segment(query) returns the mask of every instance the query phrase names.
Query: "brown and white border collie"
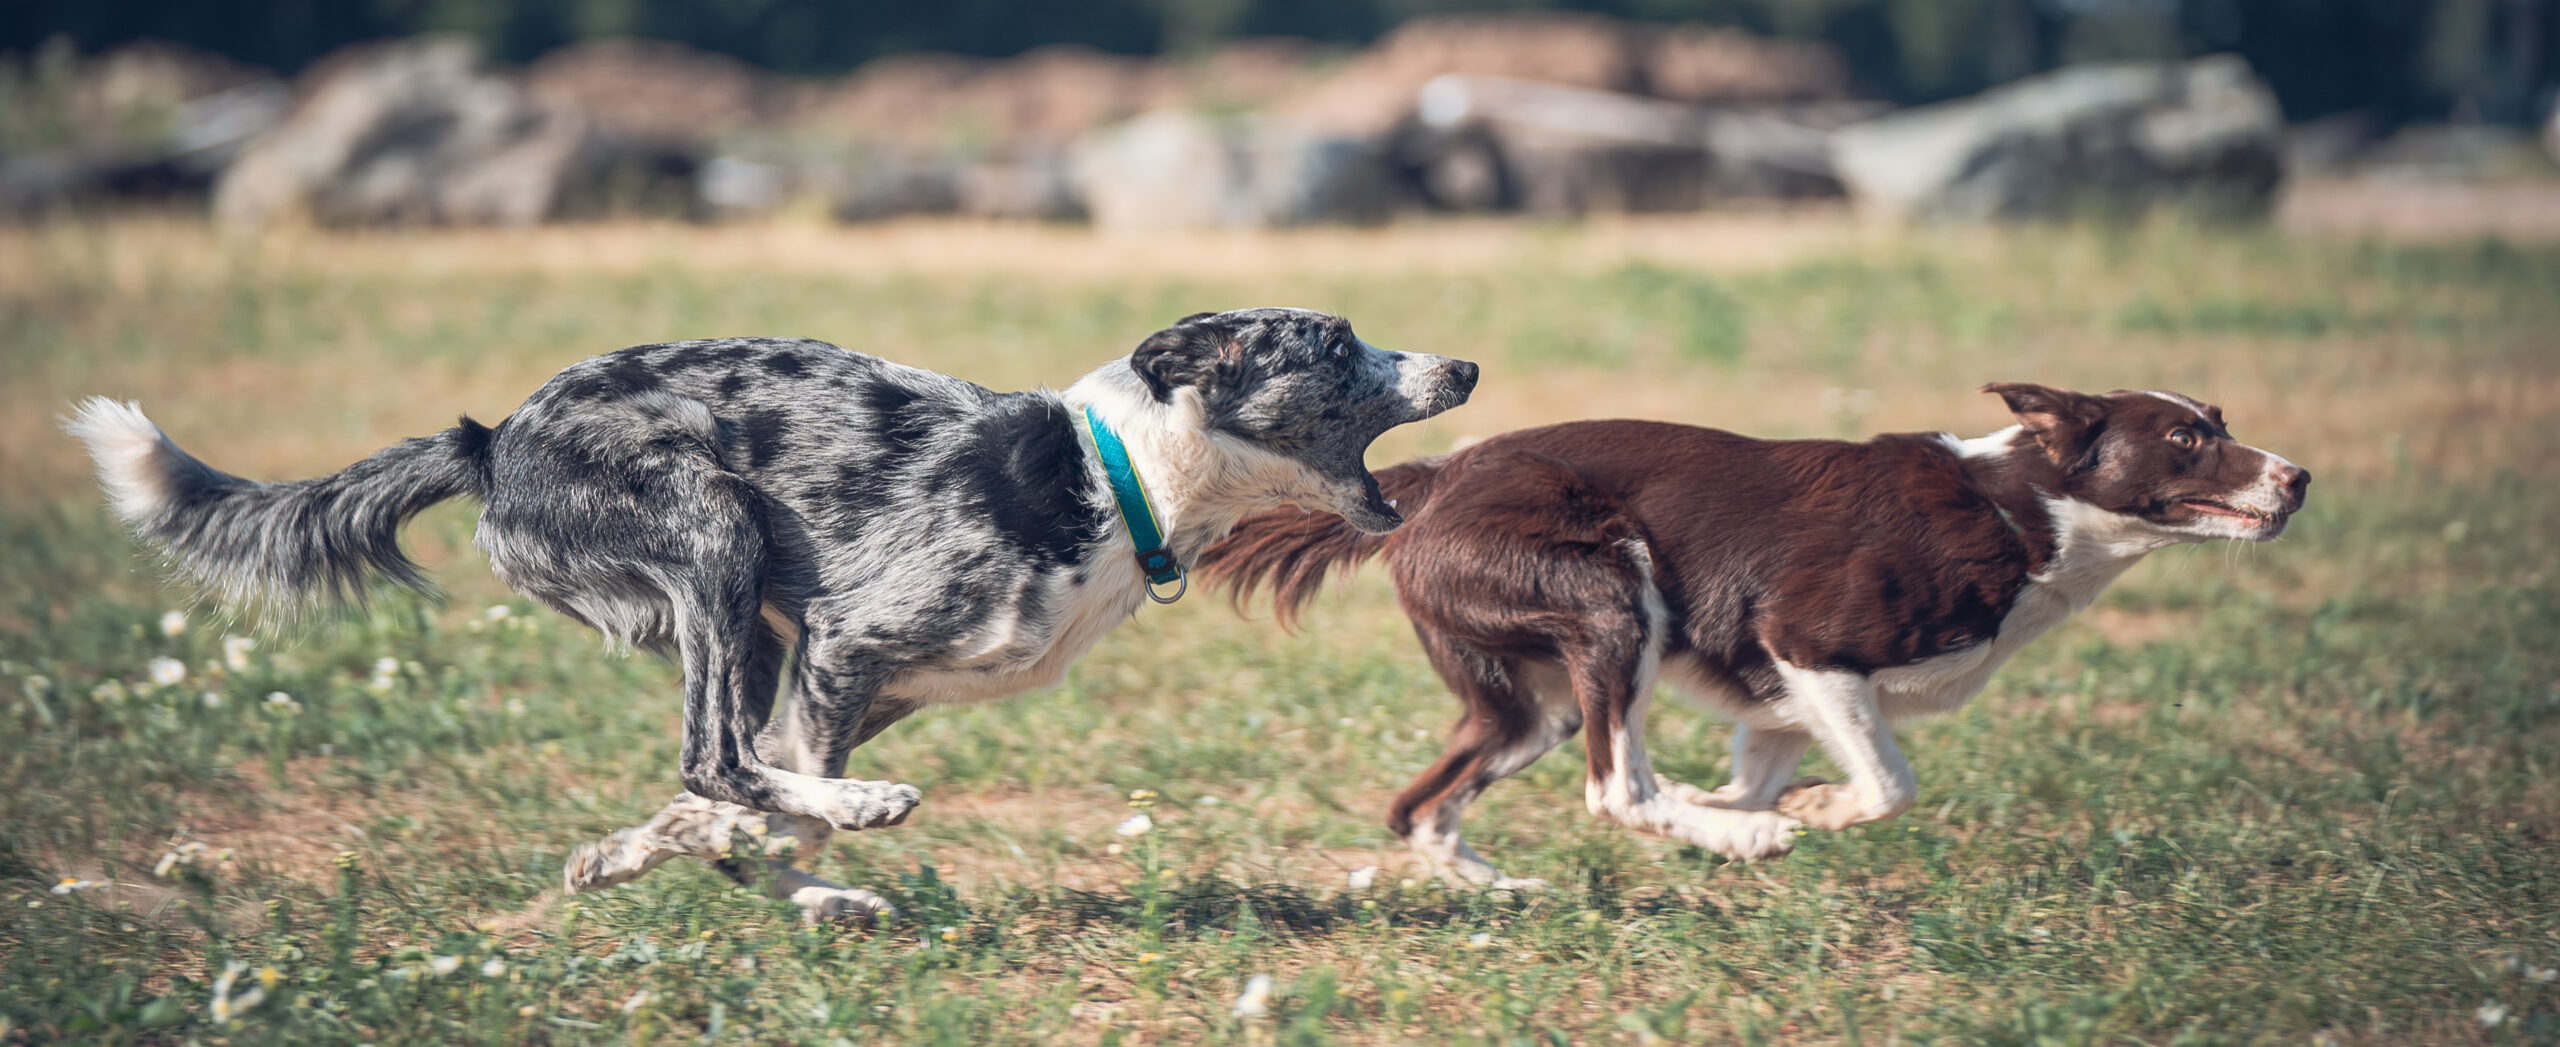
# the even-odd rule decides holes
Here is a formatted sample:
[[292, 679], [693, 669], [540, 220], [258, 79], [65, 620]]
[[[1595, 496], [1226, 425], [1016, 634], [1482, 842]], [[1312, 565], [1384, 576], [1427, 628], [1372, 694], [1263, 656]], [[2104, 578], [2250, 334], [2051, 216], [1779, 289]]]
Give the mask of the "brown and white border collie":
[[[1376, 474], [1410, 521], [1393, 534], [1367, 535], [1332, 515], [1283, 509], [1247, 519], [1197, 566], [1243, 601], [1268, 584], [1283, 622], [1293, 621], [1330, 572], [1382, 553], [1429, 660], [1466, 707], [1445, 754], [1393, 803], [1388, 823], [1442, 876], [1458, 883], [1534, 886], [1502, 876], [1461, 840], [1460, 816], [1481, 791], [1588, 725], [1586, 803], [1595, 815], [1743, 860], [1784, 855], [1803, 825], [1835, 830], [1894, 817], [1913, 806], [1916, 778], [1889, 730], [1893, 720], [1957, 708], [2015, 651], [2083, 607], [2149, 551], [2214, 538], [2272, 540], [2304, 503], [2309, 474], [2279, 456], [2233, 440], [2218, 408], [2170, 392], [2126, 391], [2092, 395], [2028, 384], [1993, 384], [2018, 424], [1975, 440], [1940, 434], [1887, 434], [1866, 442], [1765, 440], [1670, 423], [1594, 420], [1520, 431]], [[1658, 678], [1736, 720], [1730, 783], [1710, 792], [1653, 774], [1643, 743], [1643, 722]], [[1793, 777], [1810, 744], [1818, 739], [1850, 775], [1846, 785]]]

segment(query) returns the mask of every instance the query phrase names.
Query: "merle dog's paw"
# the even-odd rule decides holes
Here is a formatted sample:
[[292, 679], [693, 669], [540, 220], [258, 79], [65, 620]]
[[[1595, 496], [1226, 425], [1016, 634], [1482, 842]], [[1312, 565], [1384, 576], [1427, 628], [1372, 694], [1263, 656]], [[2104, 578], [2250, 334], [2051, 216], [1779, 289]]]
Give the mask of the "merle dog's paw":
[[911, 784], [844, 780], [831, 781], [835, 794], [821, 810], [811, 812], [840, 830], [852, 831], [897, 825], [903, 822], [921, 801], [921, 791]]
[[872, 892], [856, 888], [810, 886], [791, 893], [790, 900], [802, 907], [804, 921], [813, 926], [836, 922], [867, 928], [875, 928], [894, 921], [898, 912], [887, 900]]
[[570, 856], [563, 866], [563, 886], [570, 893], [600, 890], [626, 882], [649, 870], [649, 863], [635, 858], [632, 844], [640, 838], [641, 828], [624, 828], [599, 841], [581, 845]]

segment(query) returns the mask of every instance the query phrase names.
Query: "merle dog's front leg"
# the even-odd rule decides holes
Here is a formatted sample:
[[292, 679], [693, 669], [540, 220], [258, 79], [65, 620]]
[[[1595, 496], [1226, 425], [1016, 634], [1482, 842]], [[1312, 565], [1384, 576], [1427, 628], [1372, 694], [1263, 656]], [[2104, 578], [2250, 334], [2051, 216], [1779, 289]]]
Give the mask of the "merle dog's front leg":
[[914, 786], [834, 778], [852, 745], [835, 740], [856, 732], [885, 673], [825, 670], [846, 660], [804, 636], [800, 672], [835, 676], [803, 689], [797, 713], [815, 720], [815, 738], [785, 763], [801, 765], [806, 770], [787, 770], [767, 762], [756, 746], [773, 706], [774, 666], [757, 655], [760, 645], [773, 643], [754, 602], [720, 601], [712, 614], [679, 614], [679, 641], [687, 693], [680, 769], [685, 786], [696, 796], [761, 812], [807, 816], [836, 829], [859, 830], [901, 822], [921, 799]]

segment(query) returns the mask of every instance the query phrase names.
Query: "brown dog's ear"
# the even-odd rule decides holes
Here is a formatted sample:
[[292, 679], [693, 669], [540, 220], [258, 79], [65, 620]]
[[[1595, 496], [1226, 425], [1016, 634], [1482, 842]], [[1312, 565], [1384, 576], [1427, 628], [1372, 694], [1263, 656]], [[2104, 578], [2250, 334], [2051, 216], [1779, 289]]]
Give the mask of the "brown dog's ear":
[[1169, 401], [1175, 386], [1204, 384], [1213, 375], [1232, 333], [1209, 320], [1218, 314], [1200, 313], [1185, 318], [1174, 325], [1147, 337], [1131, 355], [1130, 366], [1145, 382], [1153, 398], [1160, 402]]
[[2095, 440], [2104, 415], [2100, 400], [2087, 394], [2028, 383], [1992, 383], [1983, 387], [1982, 392], [1999, 394], [2025, 431], [2034, 436], [2055, 464], [2069, 468], [2082, 460]]

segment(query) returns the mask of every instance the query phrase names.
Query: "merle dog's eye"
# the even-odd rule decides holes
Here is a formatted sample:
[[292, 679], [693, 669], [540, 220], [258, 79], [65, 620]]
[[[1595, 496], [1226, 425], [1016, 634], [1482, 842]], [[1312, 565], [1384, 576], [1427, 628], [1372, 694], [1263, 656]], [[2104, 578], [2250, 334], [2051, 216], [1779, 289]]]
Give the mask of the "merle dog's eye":
[[2180, 428], [2171, 431], [2168, 435], [2168, 439], [2174, 444], [2182, 449], [2193, 450], [2197, 445], [2200, 439], [2192, 429]]
[[1332, 356], [1338, 358], [1343, 358], [1349, 356], [1349, 349], [1347, 343], [1338, 341], [1332, 344], [1331, 351]]

